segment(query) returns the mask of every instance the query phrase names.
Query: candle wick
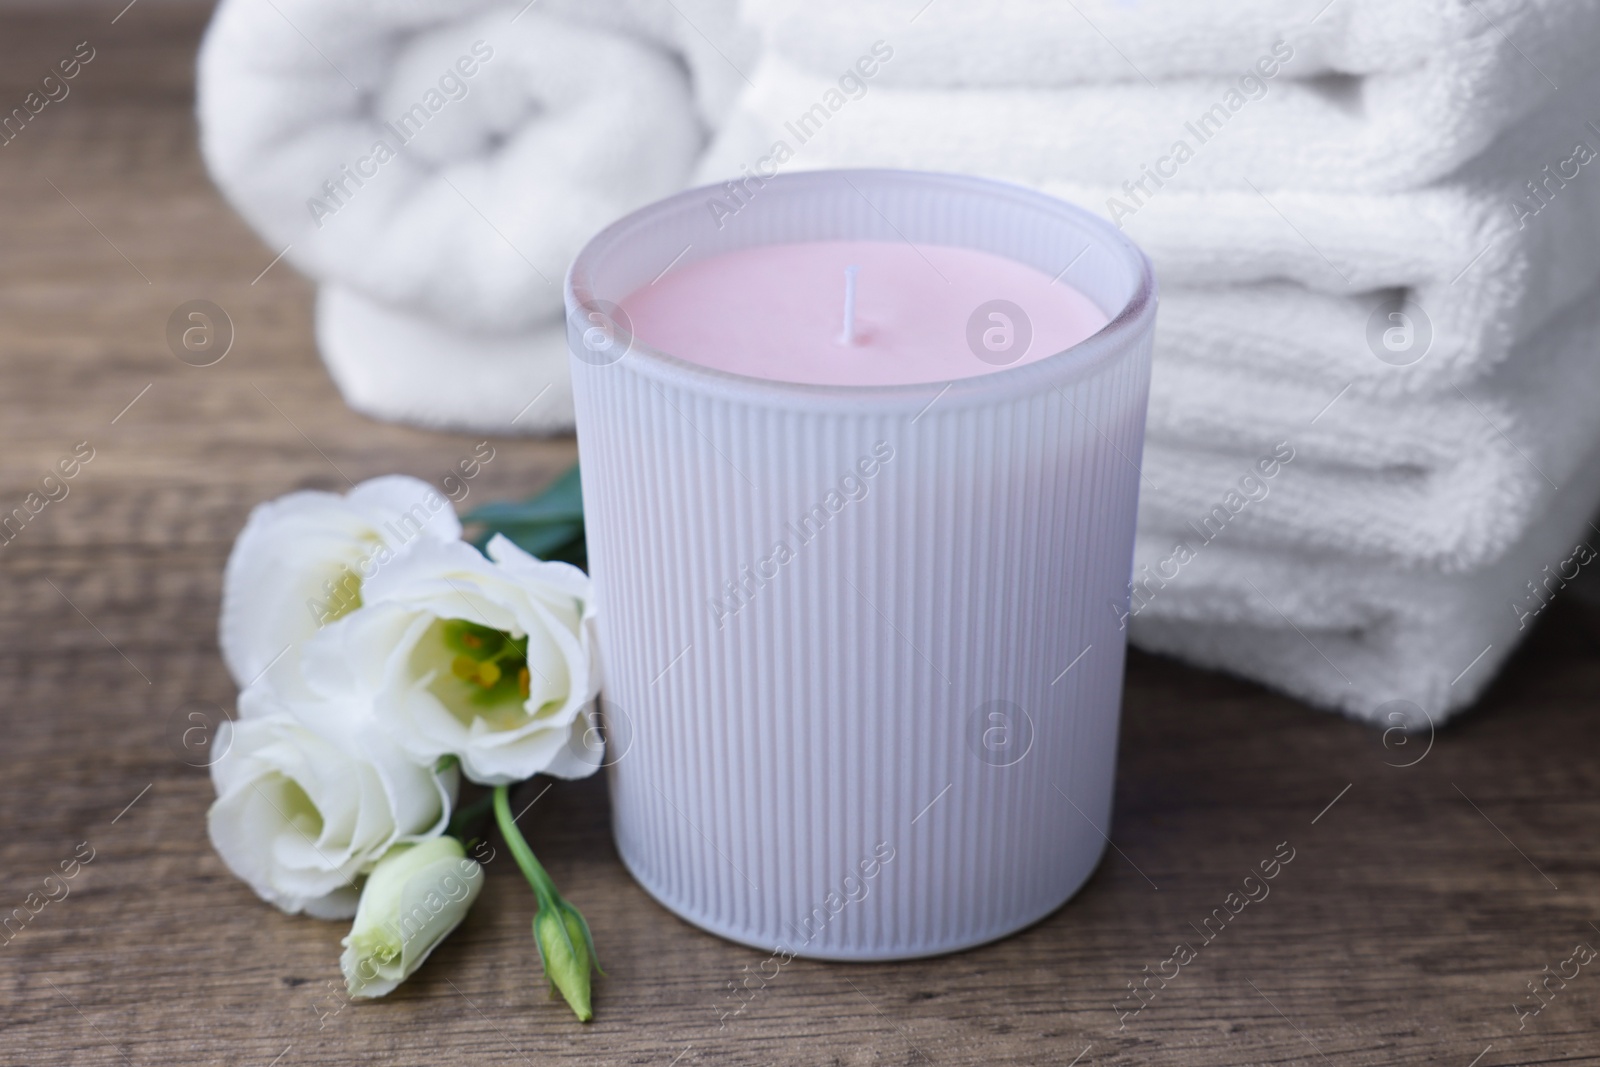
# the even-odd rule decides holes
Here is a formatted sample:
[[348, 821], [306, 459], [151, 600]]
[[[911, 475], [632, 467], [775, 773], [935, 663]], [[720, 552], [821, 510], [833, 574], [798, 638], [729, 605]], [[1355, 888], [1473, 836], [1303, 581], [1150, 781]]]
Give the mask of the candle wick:
[[856, 325], [855, 321], [857, 278], [860, 267], [855, 265], [845, 267], [845, 290], [843, 324], [841, 343], [847, 346], [854, 345], [856, 338]]

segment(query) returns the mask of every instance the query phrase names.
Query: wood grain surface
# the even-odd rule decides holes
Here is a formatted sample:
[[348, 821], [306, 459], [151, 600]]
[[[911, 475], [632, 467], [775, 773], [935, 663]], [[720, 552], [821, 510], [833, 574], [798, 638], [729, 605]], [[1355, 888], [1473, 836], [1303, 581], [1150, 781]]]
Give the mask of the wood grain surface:
[[[94, 457], [0, 552], [0, 915], [24, 905], [54, 870], [93, 852], [68, 886], [0, 944], [0, 1063], [9, 1064], [714, 1064], [1445, 1064], [1600, 1064], [1600, 960], [1530, 993], [1584, 943], [1600, 947], [1600, 674], [1589, 616], [1559, 602], [1480, 705], [1434, 737], [1408, 740], [1309, 709], [1239, 681], [1135, 654], [1130, 661], [1113, 846], [1098, 872], [1072, 903], [1022, 935], [954, 957], [890, 965], [790, 964], [744, 1002], [729, 992], [766, 958], [688, 927], [651, 901], [622, 870], [610, 841], [604, 780], [555, 784], [522, 821], [556, 880], [590, 917], [608, 976], [597, 983], [595, 1022], [582, 1027], [545, 995], [529, 930], [531, 898], [507, 860], [490, 863], [488, 886], [470, 918], [401, 991], [378, 1003], [348, 1004], [337, 990], [339, 925], [279, 915], [231, 877], [207, 844], [203, 819], [213, 788], [182, 747], [185, 714], [235, 698], [214, 641], [220, 572], [232, 539], [254, 503], [299, 487], [332, 488], [394, 470], [437, 481], [476, 441], [377, 423], [344, 408], [313, 352], [310, 287], [253, 237], [210, 186], [196, 152], [191, 67], [206, 10], [190, 6], [117, 2], [0, 10], [0, 110], [8, 110], [78, 41], [91, 41], [97, 57], [0, 155], [0, 513], [21, 504], [51, 466], [87, 440]], [[527, 494], [553, 478], [576, 455], [572, 440], [503, 440], [468, 502]], [[226, 359], [205, 368], [178, 361], [164, 339], [169, 314], [193, 298], [221, 305], [237, 333]], [[1294, 854], [1263, 900], [1246, 907], [1207, 945], [1195, 930], [1284, 841]], [[1160, 968], [1181, 940], [1197, 952], [1137, 1015], [1129, 984]]]

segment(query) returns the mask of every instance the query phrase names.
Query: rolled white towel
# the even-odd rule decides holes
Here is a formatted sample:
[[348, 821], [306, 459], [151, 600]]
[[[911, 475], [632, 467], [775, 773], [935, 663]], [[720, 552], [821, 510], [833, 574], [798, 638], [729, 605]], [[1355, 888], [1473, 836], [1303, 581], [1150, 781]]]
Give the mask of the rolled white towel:
[[[332, 288], [319, 311], [319, 331], [352, 402], [373, 415], [462, 427], [559, 429], [566, 427], [565, 351], [544, 341], [560, 325], [562, 277], [573, 254], [593, 232], [632, 208], [683, 186], [708, 127], [742, 84], [749, 43], [732, 16], [733, 0], [638, 0], [601, 6], [566, 0], [527, 5], [518, 0], [415, 0], [393, 5], [361, 0], [222, 0], [200, 50], [198, 95], [202, 150], [213, 176], [235, 207], [288, 262]], [[485, 386], [516, 364], [515, 377], [556, 381], [550, 415], [511, 422], [510, 398]]]
[[[1516, 542], [1493, 564], [1462, 574], [1380, 566], [1340, 555], [1258, 549], [1222, 540], [1205, 547], [1150, 597], [1130, 622], [1130, 637], [1137, 646], [1260, 681], [1315, 705], [1335, 708], [1383, 726], [1425, 728], [1473, 702], [1550, 602], [1579, 572], [1600, 566], [1600, 530], [1589, 523], [1600, 492], [1599, 450], [1579, 459], [1572, 477]], [[1141, 532], [1136, 548], [1136, 572], [1170, 557], [1171, 543]], [[1396, 751], [1395, 760], [1412, 760], [1424, 746]]]
[[588, 235], [620, 213], [681, 184], [700, 145], [700, 131], [682, 70], [664, 51], [613, 32], [593, 29], [511, 3], [420, 0], [400, 6], [319, 0], [224, 0], [200, 50], [199, 97], [203, 150], [214, 176], [243, 215], [294, 264], [312, 275], [463, 328], [515, 330], [552, 318], [560, 305], [560, 280], [570, 257]]
[[[1172, 544], [1179, 538], [1195, 543], [1201, 526], [1225, 527], [1228, 544], [1348, 556], [1390, 566], [1459, 571], [1480, 567], [1504, 554], [1575, 476], [1581, 459], [1600, 441], [1600, 313], [1600, 290], [1592, 289], [1530, 339], [1490, 377], [1433, 395], [1381, 400], [1313, 388], [1257, 374], [1229, 372], [1158, 358], [1153, 371], [1139, 528]], [[1295, 457], [1268, 487], [1269, 499], [1244, 504], [1252, 489], [1238, 485], [1258, 458], [1272, 454], [1284, 442]]]
[[327, 284], [319, 290], [316, 309], [316, 339], [324, 361], [347, 403], [354, 409], [377, 419], [402, 421], [434, 429], [477, 432], [547, 434], [571, 430], [573, 414], [565, 328], [559, 323], [514, 333], [473, 332], [371, 300], [353, 290]]

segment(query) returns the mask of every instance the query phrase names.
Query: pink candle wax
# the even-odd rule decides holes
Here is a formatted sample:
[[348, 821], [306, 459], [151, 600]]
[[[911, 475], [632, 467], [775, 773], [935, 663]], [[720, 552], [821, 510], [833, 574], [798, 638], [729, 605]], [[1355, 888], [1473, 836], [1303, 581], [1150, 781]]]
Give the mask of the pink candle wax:
[[736, 374], [795, 383], [873, 385], [944, 382], [1039, 360], [1079, 343], [1107, 325], [1108, 317], [1088, 297], [1065, 282], [1011, 259], [964, 247], [859, 240], [767, 244], [728, 252], [676, 267], [621, 302], [638, 341], [681, 359]]

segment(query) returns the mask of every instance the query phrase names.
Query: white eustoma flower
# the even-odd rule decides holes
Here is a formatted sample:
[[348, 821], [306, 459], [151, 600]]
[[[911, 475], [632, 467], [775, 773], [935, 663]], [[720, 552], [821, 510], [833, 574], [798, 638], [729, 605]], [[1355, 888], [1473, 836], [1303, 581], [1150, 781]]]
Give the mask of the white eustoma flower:
[[498, 535], [488, 544], [488, 559], [466, 543], [416, 542], [363, 585], [363, 608], [326, 627], [304, 646], [299, 666], [305, 686], [321, 693], [371, 690], [373, 715], [415, 761], [429, 763], [445, 755], [457, 755], [468, 778], [484, 784], [516, 783], [540, 772], [564, 778], [585, 777], [598, 767], [603, 748], [590, 716], [601, 678], [593, 638], [595, 610], [588, 576], [574, 566], [536, 559]]
[[255, 507], [235, 543], [225, 571], [218, 640], [226, 663], [238, 686], [247, 687], [284, 653], [361, 604], [364, 585], [404, 547], [418, 541], [456, 541], [461, 535], [460, 523], [449, 500], [435, 488], [415, 478], [397, 475], [366, 480], [344, 495], [320, 491], [297, 491]]
[[214, 847], [229, 868], [262, 898], [290, 913], [305, 912], [321, 918], [349, 917], [357, 908], [356, 881], [396, 844], [414, 842], [440, 834], [447, 824], [459, 780], [455, 768], [420, 765], [363, 718], [366, 709], [347, 703], [307, 699], [288, 700], [264, 685], [242, 694], [240, 721], [223, 723], [216, 742], [223, 755], [210, 766], [217, 796], [208, 814], [208, 832]]
[[484, 882], [480, 865], [465, 855], [462, 845], [455, 838], [446, 836], [392, 849], [377, 865], [364, 885], [352, 930], [342, 943], [345, 949], [340, 961], [350, 995], [376, 998], [390, 992], [418, 968], [434, 949], [465, 917]]

